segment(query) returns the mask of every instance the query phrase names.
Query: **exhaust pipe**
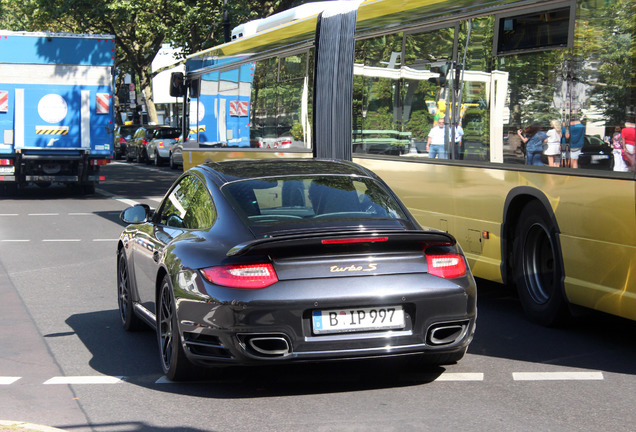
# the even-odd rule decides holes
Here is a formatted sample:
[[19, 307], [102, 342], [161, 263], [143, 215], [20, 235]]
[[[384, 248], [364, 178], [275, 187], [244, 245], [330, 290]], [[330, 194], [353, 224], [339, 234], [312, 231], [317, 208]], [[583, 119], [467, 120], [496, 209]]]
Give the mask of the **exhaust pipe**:
[[281, 336], [255, 336], [253, 337], [248, 337], [246, 341], [248, 347], [262, 355], [270, 357], [282, 357], [290, 354], [290, 347], [287, 339]]
[[429, 330], [427, 340], [430, 345], [446, 345], [451, 344], [461, 339], [465, 334], [467, 327], [467, 323], [445, 323], [432, 326]]

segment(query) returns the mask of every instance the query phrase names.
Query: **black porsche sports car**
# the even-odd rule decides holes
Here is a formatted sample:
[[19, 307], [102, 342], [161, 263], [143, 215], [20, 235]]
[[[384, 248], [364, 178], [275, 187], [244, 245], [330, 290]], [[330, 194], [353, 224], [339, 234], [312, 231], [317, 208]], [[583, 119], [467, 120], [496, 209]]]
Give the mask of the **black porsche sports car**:
[[188, 170], [174, 183], [156, 212], [141, 204], [122, 211], [121, 219], [128, 225], [117, 244], [118, 303], [124, 329], [134, 330], [144, 323], [156, 328], [162, 367], [167, 377], [175, 381], [186, 377], [194, 364], [211, 366], [273, 362], [312, 361], [417, 354], [428, 364], [450, 364], [462, 358], [473, 336], [476, 316], [476, 286], [459, 245], [451, 235], [436, 230], [422, 229], [387, 185], [371, 171], [347, 161], [305, 160], [246, 160], [204, 164]]

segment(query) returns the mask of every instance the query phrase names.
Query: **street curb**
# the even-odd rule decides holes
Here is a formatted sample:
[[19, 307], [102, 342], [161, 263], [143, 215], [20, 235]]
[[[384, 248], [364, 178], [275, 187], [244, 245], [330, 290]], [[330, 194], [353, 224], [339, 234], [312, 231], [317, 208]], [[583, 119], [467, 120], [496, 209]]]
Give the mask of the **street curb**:
[[0, 420], [0, 432], [65, 432], [61, 429], [55, 428], [52, 427], [16, 421], [6, 421]]

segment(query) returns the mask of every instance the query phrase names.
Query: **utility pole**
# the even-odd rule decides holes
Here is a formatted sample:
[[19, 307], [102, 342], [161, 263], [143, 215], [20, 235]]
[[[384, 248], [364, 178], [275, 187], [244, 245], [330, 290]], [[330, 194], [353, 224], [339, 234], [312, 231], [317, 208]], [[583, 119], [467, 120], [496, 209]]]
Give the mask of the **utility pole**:
[[227, 6], [228, 0], [223, 0], [224, 9], [223, 12], [223, 18], [224, 38], [224, 42], [227, 42], [226, 43], [231, 41], [230, 30], [230, 23], [229, 19]]

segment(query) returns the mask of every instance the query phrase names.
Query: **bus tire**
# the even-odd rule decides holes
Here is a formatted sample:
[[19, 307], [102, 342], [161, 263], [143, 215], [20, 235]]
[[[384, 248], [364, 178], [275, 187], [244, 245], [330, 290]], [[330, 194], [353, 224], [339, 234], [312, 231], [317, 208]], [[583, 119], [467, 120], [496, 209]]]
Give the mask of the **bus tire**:
[[567, 303], [564, 296], [561, 253], [554, 224], [541, 203], [537, 201], [532, 201], [523, 208], [519, 222], [516, 227], [513, 246], [514, 256], [514, 280], [522, 307], [527, 317], [532, 321], [544, 326], [552, 326], [560, 324], [568, 318], [568, 312]]

